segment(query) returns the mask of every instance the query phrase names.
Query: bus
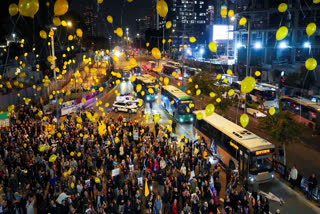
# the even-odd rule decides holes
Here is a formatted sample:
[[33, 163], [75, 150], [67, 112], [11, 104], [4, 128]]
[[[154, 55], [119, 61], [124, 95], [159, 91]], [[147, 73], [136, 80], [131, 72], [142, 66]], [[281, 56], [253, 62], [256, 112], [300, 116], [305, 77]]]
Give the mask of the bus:
[[201, 120], [197, 120], [196, 117], [197, 113], [201, 112], [204, 116], [206, 111], [203, 110], [199, 111], [194, 111], [194, 130], [197, 134], [204, 138], [205, 142], [211, 142], [206, 145], [208, 149], [213, 141], [214, 153], [221, 162], [232, 170], [237, 171], [241, 177], [247, 177], [250, 183], [264, 183], [273, 180], [274, 176], [273, 162], [272, 158], [275, 151], [275, 146], [266, 140], [243, 128], [218, 114], [214, 113], [212, 115], [205, 117]]
[[[152, 76], [148, 74], [143, 74], [143, 75], [136, 77], [136, 79], [133, 84], [135, 89], [138, 84], [140, 84], [142, 87], [141, 91], [144, 91], [144, 96], [141, 95], [141, 93], [136, 93], [139, 98], [143, 99], [147, 102], [152, 102], [156, 100], [157, 91], [158, 91], [156, 86], [158, 83], [158, 81]], [[150, 94], [148, 91], [149, 88], [152, 88], [154, 92], [153, 94]]]
[[301, 97], [297, 97], [281, 96], [280, 101], [282, 105], [282, 109], [291, 113], [293, 117], [294, 120], [305, 125], [306, 126], [310, 127], [312, 129], [320, 129], [320, 104], [315, 103], [308, 99]]
[[179, 68], [172, 65], [163, 65], [162, 69], [162, 73], [166, 74], [167, 75], [172, 75], [173, 71], [174, 73], [175, 71], [178, 76], [180, 80], [182, 78], [181, 75], [181, 70]]
[[167, 65], [171, 65], [179, 68], [181, 65], [180, 63], [172, 61], [168, 61], [167, 64]]
[[161, 103], [162, 105], [166, 110], [174, 119], [180, 123], [194, 122], [193, 121], [193, 117], [192, 113], [194, 108], [193, 105], [193, 101], [192, 97], [188, 95], [184, 92], [174, 86], [170, 85], [167, 85], [166, 88], [162, 87], [161, 92]]
[[183, 77], [186, 78], [196, 75], [200, 70], [201, 72], [201, 69], [193, 68], [188, 66], [185, 66], [181, 67], [181, 68], [183, 75]]
[[[258, 83], [256, 83], [254, 88], [246, 97], [247, 101], [250, 102], [259, 103], [260, 100], [264, 101], [263, 102], [263, 108], [268, 109], [272, 107], [276, 108], [280, 108], [279, 107], [277, 96], [277, 88], [275, 87], [266, 86], [262, 84]], [[236, 81], [231, 84], [231, 85], [235, 90], [237, 99], [238, 98], [244, 98], [244, 94], [240, 94], [241, 90], [241, 83], [240, 81]]]

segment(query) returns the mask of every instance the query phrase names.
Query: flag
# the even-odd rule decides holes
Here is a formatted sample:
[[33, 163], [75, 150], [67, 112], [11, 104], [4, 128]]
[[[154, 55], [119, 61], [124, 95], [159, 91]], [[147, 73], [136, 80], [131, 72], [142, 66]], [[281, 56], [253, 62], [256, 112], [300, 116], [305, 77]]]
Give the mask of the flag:
[[145, 166], [146, 159], [146, 157], [143, 163], [143, 172], [146, 168], [146, 164]]
[[212, 140], [212, 143], [210, 149], [213, 155], [214, 153], [215, 155], [215, 149], [214, 140]]
[[192, 170], [189, 180], [190, 181], [195, 177], [195, 173], [194, 170]]
[[149, 194], [149, 190], [147, 182], [147, 179], [145, 179], [145, 196], [146, 198]]
[[210, 183], [210, 189], [211, 195], [214, 193], [216, 193], [216, 189], [214, 187], [214, 183], [213, 176], [211, 176]]
[[111, 141], [113, 146], [115, 146], [115, 142], [112, 134], [111, 135]]
[[200, 141], [198, 139], [194, 141], [193, 142], [192, 144], [194, 145]]

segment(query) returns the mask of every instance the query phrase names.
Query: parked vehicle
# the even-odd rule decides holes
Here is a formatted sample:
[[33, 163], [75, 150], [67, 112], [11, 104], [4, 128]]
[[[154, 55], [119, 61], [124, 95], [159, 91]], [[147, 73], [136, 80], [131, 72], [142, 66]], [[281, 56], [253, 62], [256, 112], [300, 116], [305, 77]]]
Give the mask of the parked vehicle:
[[137, 105], [136, 105], [129, 101], [116, 101], [113, 103], [112, 110], [116, 112], [121, 111], [126, 112], [130, 114], [132, 113], [136, 113], [138, 109]]
[[138, 98], [134, 98], [136, 97], [130, 95], [129, 93], [128, 95], [118, 96], [116, 97], [116, 101], [123, 101], [121, 102], [127, 101], [131, 101], [129, 102], [133, 103], [138, 106], [138, 105], [140, 102], [142, 106], [143, 102], [143, 100]]

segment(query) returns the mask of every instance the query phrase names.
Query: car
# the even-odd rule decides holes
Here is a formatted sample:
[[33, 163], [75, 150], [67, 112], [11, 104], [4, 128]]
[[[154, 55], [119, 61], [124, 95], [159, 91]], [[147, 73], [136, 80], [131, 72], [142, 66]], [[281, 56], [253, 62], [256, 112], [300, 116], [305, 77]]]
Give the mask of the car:
[[141, 76], [142, 75], [141, 70], [142, 69], [138, 66], [135, 66], [135, 67], [131, 69], [132, 75], [137, 76]]
[[247, 108], [247, 113], [251, 115], [256, 118], [266, 117], [266, 114], [265, 114], [258, 110], [251, 108]]
[[136, 105], [129, 101], [116, 101], [113, 103], [112, 110], [116, 112], [121, 111], [126, 112], [130, 114], [133, 113], [137, 113], [138, 108], [137, 105]]
[[143, 104], [143, 100], [138, 98], [136, 98], [132, 96], [129, 94], [128, 95], [124, 95], [118, 96], [116, 97], [116, 101], [131, 101], [129, 102], [133, 103], [138, 106], [138, 105], [140, 102], [142, 106]]

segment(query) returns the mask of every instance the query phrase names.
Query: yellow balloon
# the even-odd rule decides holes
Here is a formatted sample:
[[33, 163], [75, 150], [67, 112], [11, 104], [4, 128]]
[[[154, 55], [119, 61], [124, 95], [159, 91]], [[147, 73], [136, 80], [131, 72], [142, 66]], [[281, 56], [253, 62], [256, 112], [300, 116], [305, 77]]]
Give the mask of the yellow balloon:
[[149, 47], [150, 43], [148, 41], [146, 44], [146, 47]]
[[241, 93], [249, 93], [254, 89], [255, 85], [255, 79], [253, 77], [249, 76], [247, 77], [243, 80], [241, 82]]
[[15, 16], [19, 11], [18, 5], [14, 3], [13, 3], [9, 5], [9, 12], [10, 16]]
[[305, 63], [305, 66], [307, 70], [313, 70], [317, 67], [317, 63], [316, 59], [312, 58], [308, 58]]
[[209, 96], [212, 98], [216, 96], [214, 92], [210, 92]]
[[77, 117], [76, 120], [77, 123], [82, 123], [82, 118], [81, 117]]
[[201, 90], [199, 89], [196, 90], [196, 95], [200, 95], [201, 94]]
[[164, 79], [164, 84], [167, 85], [169, 84], [169, 79], [170, 78], [166, 77]]
[[120, 140], [117, 136], [114, 141], [116, 142], [114, 143], [119, 143]]
[[153, 48], [152, 51], [152, 56], [157, 59], [160, 59], [161, 57], [161, 53], [159, 49], [157, 48]]
[[49, 158], [49, 162], [53, 162], [56, 161], [57, 156], [54, 154], [52, 154]]
[[224, 8], [222, 9], [221, 9], [220, 13], [221, 17], [225, 18], [227, 14], [227, 10]]
[[141, 95], [144, 96], [145, 94], [145, 92], [143, 91], [141, 91]]
[[316, 24], [312, 22], [313, 23], [309, 23], [306, 28], [306, 32], [308, 36], [309, 36], [313, 35], [316, 30]]
[[285, 26], [283, 26], [279, 28], [276, 33], [276, 40], [282, 40], [287, 36], [288, 32], [288, 28]]
[[226, 73], [229, 75], [232, 75], [232, 70], [230, 69], [228, 69]]
[[234, 10], [229, 10], [228, 13], [228, 15], [230, 18], [234, 16]]
[[260, 71], [256, 71], [255, 74], [255, 76], [259, 77], [261, 74], [261, 72]]
[[222, 75], [220, 74], [219, 73], [216, 77], [217, 80], [221, 79]]
[[205, 109], [205, 115], [208, 116], [212, 115], [214, 112], [215, 108], [213, 104], [208, 104]]
[[140, 85], [139, 83], [136, 87], [136, 91], [139, 92], [141, 91], [142, 87], [141, 83]]
[[46, 39], [47, 38], [47, 34], [46, 31], [42, 30], [41, 30], [39, 34], [41, 35], [39, 36], [43, 39]]
[[53, 20], [53, 24], [58, 27], [59, 26], [61, 25], [61, 21], [59, 17], [54, 17]]
[[131, 82], [135, 82], [136, 78], [135, 76], [131, 76], [130, 79]]
[[122, 37], [123, 36], [123, 32], [122, 28], [118, 27], [114, 32], [117, 36]]
[[39, 146], [39, 150], [40, 152], [44, 152], [45, 150], [45, 144], [44, 146], [43, 144]]
[[39, 1], [37, 0], [19, 0], [18, 6], [19, 8], [20, 15], [33, 18], [36, 13], [38, 12], [39, 8]]
[[95, 183], [100, 183], [100, 178], [96, 177], [95, 179]]
[[83, 32], [82, 29], [78, 28], [77, 27], [76, 32], [77, 37], [81, 38], [83, 36]]
[[242, 114], [240, 118], [240, 122], [243, 128], [244, 128], [248, 125], [249, 121], [249, 118], [247, 114]]
[[77, 157], [81, 157], [81, 152], [78, 152], [77, 155]]
[[97, 0], [98, 5], [99, 4], [102, 4], [103, 2], [103, 0]]
[[220, 103], [221, 101], [220, 97], [219, 99], [218, 97], [216, 100], [217, 103]]
[[316, 4], [320, 3], [320, 0], [313, 0], [313, 3]]
[[74, 183], [72, 182], [70, 186], [73, 190], [74, 187]]
[[244, 25], [246, 24], [247, 20], [245, 17], [242, 17], [239, 21], [239, 25], [243, 26]]
[[153, 117], [155, 123], [158, 123], [159, 119], [160, 121], [160, 116], [158, 114], [154, 115], [154, 119]]
[[66, 13], [67, 13], [69, 6], [68, 1], [66, 0], [57, 0], [54, 5], [54, 12], [55, 16], [61, 16], [65, 14]]
[[172, 22], [171, 21], [167, 21], [166, 24], [166, 28], [169, 29], [172, 27]]
[[70, 156], [74, 156], [74, 152], [70, 152]]
[[282, 13], [286, 11], [287, 9], [287, 4], [285, 3], [281, 3], [280, 5], [279, 3], [278, 10], [278, 11]]
[[113, 59], [115, 62], [119, 62], [119, 58], [115, 55], [114, 54]]
[[273, 107], [271, 107], [268, 112], [269, 112], [269, 113], [271, 116], [275, 114], [275, 108]]
[[230, 97], [234, 95], [234, 90], [232, 89], [231, 88], [228, 92], [228, 96], [230, 96]]
[[163, 38], [162, 43], [165, 44], [166, 40], [164, 39]]
[[67, 22], [64, 20], [62, 20], [61, 23], [62, 26], [65, 27], [67, 26]]
[[210, 42], [208, 45], [210, 51], [212, 52], [216, 52], [217, 50], [217, 46], [215, 42]]
[[192, 43], [196, 42], [196, 38], [194, 37], [190, 37], [189, 39], [190, 43]]
[[113, 22], [113, 17], [109, 15], [108, 17], [107, 15], [107, 19], [108, 23], [112, 24]]
[[72, 41], [73, 39], [73, 35], [69, 35], [68, 38], [69, 41]]
[[203, 118], [203, 113], [202, 112], [198, 112], [196, 116], [197, 120], [202, 120]]
[[168, 7], [167, 3], [163, 0], [161, 0], [157, 2], [156, 6], [156, 10], [159, 15], [164, 18], [164, 16], [165, 18], [168, 12]]

